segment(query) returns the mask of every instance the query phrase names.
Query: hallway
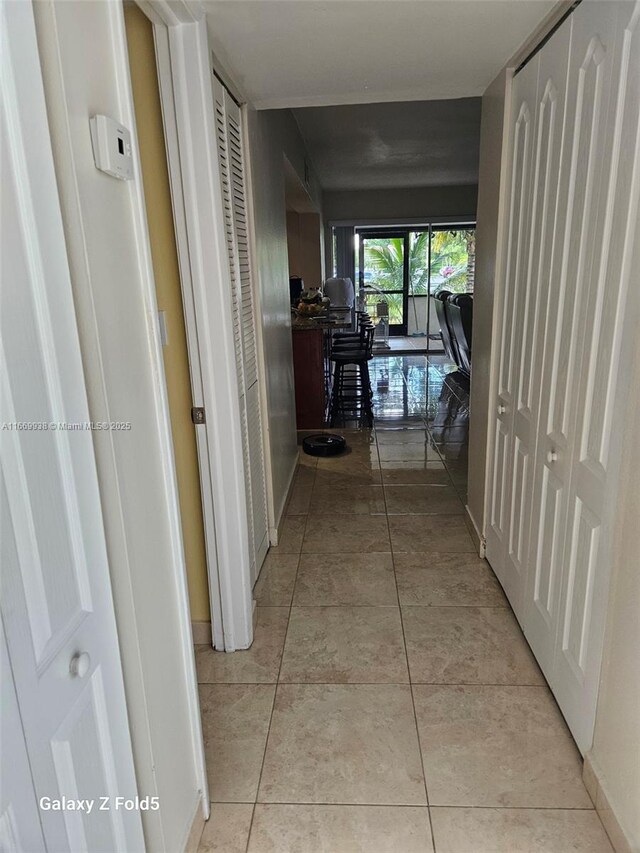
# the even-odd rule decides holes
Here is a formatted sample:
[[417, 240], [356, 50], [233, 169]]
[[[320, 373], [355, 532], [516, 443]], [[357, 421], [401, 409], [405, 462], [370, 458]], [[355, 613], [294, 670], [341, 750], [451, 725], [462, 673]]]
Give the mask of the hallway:
[[464, 520], [467, 456], [468, 384], [444, 359], [416, 355], [375, 358], [372, 367], [376, 430], [345, 430], [350, 452], [334, 459], [315, 459], [301, 454], [279, 546], [270, 551], [255, 589], [259, 613], [253, 648], [227, 656], [200, 645], [196, 653], [213, 813], [202, 838], [199, 853], [569, 853], [605, 853], [612, 850], [581, 779], [581, 758], [492, 572], [478, 557]]

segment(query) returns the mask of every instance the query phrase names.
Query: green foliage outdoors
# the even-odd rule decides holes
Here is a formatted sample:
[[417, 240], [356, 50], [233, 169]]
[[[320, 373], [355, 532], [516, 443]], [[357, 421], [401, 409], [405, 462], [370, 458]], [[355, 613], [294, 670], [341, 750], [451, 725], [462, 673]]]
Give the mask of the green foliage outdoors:
[[431, 248], [431, 292], [435, 293], [439, 289], [444, 288], [456, 293], [463, 293], [473, 290], [473, 273], [475, 265], [475, 229], [453, 230], [455, 231], [442, 230], [433, 232]]
[[[409, 236], [409, 295], [423, 295], [445, 289], [458, 293], [472, 291], [475, 254], [475, 229], [462, 229], [458, 230], [439, 230], [433, 232], [431, 246], [431, 265], [428, 260], [429, 232], [411, 232]], [[366, 238], [364, 249], [364, 270], [374, 274], [365, 284], [384, 291], [403, 290], [404, 241], [402, 237]], [[402, 311], [403, 301], [402, 292], [385, 296], [389, 304], [390, 324], [402, 324]], [[367, 304], [374, 306], [381, 298], [377, 293], [367, 295]]]

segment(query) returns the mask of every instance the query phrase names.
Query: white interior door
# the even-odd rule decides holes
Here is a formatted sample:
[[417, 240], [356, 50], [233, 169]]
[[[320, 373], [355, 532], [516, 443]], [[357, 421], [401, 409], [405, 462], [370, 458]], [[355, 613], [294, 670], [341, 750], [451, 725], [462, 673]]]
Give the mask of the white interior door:
[[233, 320], [238, 386], [241, 414], [245, 481], [250, 544], [251, 583], [255, 583], [268, 549], [268, 525], [260, 395], [258, 379], [256, 324], [249, 244], [246, 175], [242, 122], [240, 109], [221, 82], [214, 77], [214, 87], [218, 149], [233, 302]]
[[[610, 535], [615, 498], [619, 443], [612, 436], [613, 411], [624, 402], [620, 356], [625, 328], [630, 335], [628, 285], [638, 227], [640, 53], [637, 34], [638, 3], [583, 3], [537, 54], [537, 97], [531, 102], [535, 71], [526, 66], [514, 82], [513, 173], [508, 238], [492, 503], [487, 552], [580, 748], [587, 751], [592, 739], [608, 593]], [[519, 209], [523, 186], [530, 180], [530, 218], [523, 229]], [[535, 142], [525, 155], [520, 128], [532, 115]], [[529, 539], [523, 519], [531, 518]]]
[[25, 851], [32, 853], [42, 853], [46, 850], [37, 801], [32, 778], [19, 708], [3, 628], [0, 623], [0, 694], [2, 698], [2, 713], [0, 719], [0, 742], [2, 746], [2, 757], [0, 771], [0, 850], [10, 853]]
[[538, 84], [539, 57], [535, 57], [518, 76], [513, 99], [514, 119], [511, 136], [511, 188], [507, 233], [507, 251], [500, 332], [500, 347], [497, 396], [495, 400], [495, 440], [492, 473], [492, 493], [487, 539], [486, 554], [518, 615], [523, 597], [525, 574], [522, 557], [526, 554], [526, 526], [529, 522], [526, 507], [526, 488], [530, 478], [531, 455], [529, 418], [520, 403], [523, 356], [523, 331], [531, 301], [530, 280], [528, 275], [531, 221], [531, 191], [534, 159], [532, 155], [535, 139], [535, 121]]
[[[58, 851], [144, 851], [140, 812], [119, 807], [117, 797], [135, 798], [136, 788], [91, 433], [82, 426], [89, 418], [69, 274], [49, 136], [32, 7], [26, 3], [3, 3], [1, 64], [2, 232], [0, 311], [0, 360], [3, 365], [0, 398], [3, 426], [0, 436], [0, 497], [2, 584], [2, 615], [22, 729], [13, 732], [16, 742], [24, 735], [36, 797], [96, 800], [91, 812], [75, 810], [54, 811], [41, 808], [39, 816], [47, 849]], [[37, 833], [37, 827], [20, 827], [16, 831]], [[100, 797], [107, 797], [108, 808], [100, 810]], [[78, 424], [80, 428], [66, 429], [63, 424]], [[3, 763], [9, 757], [3, 745]]]
[[[553, 680], [561, 605], [561, 589], [565, 573], [565, 542], [568, 523], [568, 495], [576, 427], [577, 384], [586, 366], [582, 361], [590, 276], [603, 239], [597, 229], [599, 190], [606, 158], [605, 128], [615, 36], [615, 19], [602, 4], [586, 4], [580, 15], [571, 17], [571, 55], [567, 86], [567, 108], [560, 178], [560, 201], [554, 228], [557, 235], [557, 248], [550, 280], [550, 295], [541, 383], [542, 391], [536, 462], [536, 477], [533, 519], [536, 532], [532, 539], [531, 562], [532, 566], [525, 620], [525, 631], [548, 678]], [[544, 49], [541, 61], [545, 67], [554, 61], [554, 49], [551, 41]]]
[[629, 312], [637, 317], [638, 295], [633, 293], [633, 305], [628, 299], [632, 274], [637, 288], [637, 264], [640, 184], [640, 3], [615, 3], [615, 14], [603, 4], [590, 4], [574, 25], [579, 58], [588, 38], [599, 38], [609, 60], [603, 60], [603, 86], [611, 80], [609, 110], [594, 113], [592, 137], [599, 136], [593, 155], [602, 169], [597, 204], [584, 214], [583, 225], [587, 240], [593, 241], [593, 257], [576, 315], [582, 329], [582, 348], [575, 355], [579, 367], [571, 367], [575, 390], [575, 423], [568, 453], [567, 518], [553, 679], [554, 691], [581, 750], [590, 749], [594, 724], [609, 590], [611, 541], [614, 527], [619, 440], [614, 438], [615, 418], [625, 401], [618, 385], [625, 367], [620, 360], [623, 333], [635, 336], [638, 328], [629, 324]]
[[[584, 632], [589, 633], [593, 614], [589, 576], [595, 577], [596, 550], [602, 527], [602, 482], [593, 492], [590, 512], [578, 511], [571, 493], [579, 457], [580, 389], [596, 367], [590, 359], [589, 328], [593, 323], [600, 262], [608, 238], [604, 230], [608, 174], [613, 139], [607, 119], [613, 68], [616, 62], [616, 15], [602, 4], [588, 4], [572, 18], [571, 56], [568, 74], [566, 124], [560, 176], [560, 202], [555, 225], [559, 245], [553, 269], [541, 384], [542, 398], [537, 447], [533, 523], [536, 531], [531, 543], [531, 567], [524, 619], [524, 630], [579, 745], [584, 751], [590, 747], [596, 706], [596, 692], [586, 688], [582, 666], [595, 667], [595, 685], [599, 674], [600, 656], [595, 646], [602, 644], [608, 585], [601, 586], [599, 641], [593, 636], [588, 656]], [[555, 56], [550, 42], [541, 56], [542, 67], [551, 67]], [[574, 660], [563, 672], [561, 663], [568, 653]], [[602, 562], [597, 572], [602, 582], [608, 575]], [[608, 371], [611, 367], [610, 357], [601, 366]]]
[[[580, 247], [575, 245], [575, 226], [585, 215], [586, 198], [583, 185], [589, 174], [586, 162], [578, 164], [587, 152], [573, 145], [575, 123], [586, 115], [581, 107], [576, 119], [577, 70], [575, 58], [576, 43], [572, 41], [573, 17], [560, 29], [541, 51], [541, 90], [554, 93], [556, 115], [553, 128], [548, 127], [549, 184], [547, 188], [540, 182], [535, 192], [552, 194], [555, 200], [541, 224], [539, 252], [541, 269], [538, 285], [541, 295], [538, 317], [539, 357], [535, 365], [538, 393], [537, 432], [535, 453], [528, 580], [522, 619], [527, 636], [535, 648], [537, 659], [547, 674], [553, 669], [566, 518], [566, 484], [569, 474], [565, 449], [570, 441], [570, 413], [573, 388], [569, 378], [567, 352], [571, 347], [572, 333], [577, 327], [575, 318], [582, 282], [575, 282], [575, 269], [569, 277], [568, 244], [574, 240], [573, 259], [580, 257]], [[599, 52], [587, 69], [589, 79], [584, 94], [588, 111], [595, 108], [593, 84], [603, 55]], [[537, 107], [545, 124], [544, 94]], [[573, 86], [567, 88], [570, 52]], [[581, 199], [582, 207], [576, 207], [576, 199]]]

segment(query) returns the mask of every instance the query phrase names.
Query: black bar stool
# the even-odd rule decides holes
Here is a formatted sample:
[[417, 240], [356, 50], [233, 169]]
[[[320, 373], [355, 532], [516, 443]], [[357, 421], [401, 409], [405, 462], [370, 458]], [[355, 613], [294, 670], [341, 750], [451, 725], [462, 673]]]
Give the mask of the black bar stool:
[[331, 396], [332, 376], [332, 369], [331, 356], [334, 346], [359, 343], [362, 339], [362, 327], [372, 322], [369, 314], [365, 311], [354, 311], [355, 328], [347, 331], [335, 331], [331, 330], [325, 337], [325, 344], [324, 367], [326, 399], [330, 401]]
[[331, 360], [334, 366], [330, 411], [330, 426], [334, 426], [338, 420], [345, 420], [347, 416], [365, 419], [368, 426], [373, 427], [372, 393], [368, 365], [372, 357], [373, 338], [375, 327], [371, 321], [362, 320], [358, 333], [337, 337], [334, 341], [331, 353]]

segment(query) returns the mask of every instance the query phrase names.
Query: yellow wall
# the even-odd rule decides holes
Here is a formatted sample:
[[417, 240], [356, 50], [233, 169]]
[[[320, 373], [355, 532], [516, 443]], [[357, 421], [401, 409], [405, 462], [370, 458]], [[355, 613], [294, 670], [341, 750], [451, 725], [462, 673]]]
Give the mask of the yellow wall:
[[165, 314], [168, 333], [168, 344], [163, 350], [171, 419], [192, 620], [208, 621], [210, 617], [204, 537], [195, 431], [191, 418], [191, 391], [179, 272], [157, 76], [152, 24], [134, 3], [125, 3], [125, 20], [135, 109], [158, 307]]

